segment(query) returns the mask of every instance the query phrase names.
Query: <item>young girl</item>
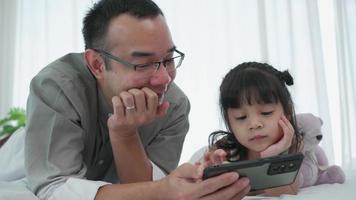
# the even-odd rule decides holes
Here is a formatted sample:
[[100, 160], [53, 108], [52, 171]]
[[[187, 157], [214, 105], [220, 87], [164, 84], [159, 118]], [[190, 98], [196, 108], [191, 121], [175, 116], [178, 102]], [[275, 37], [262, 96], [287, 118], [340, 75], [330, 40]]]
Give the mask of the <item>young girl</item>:
[[[300, 151], [301, 141], [301, 135], [297, 133], [293, 103], [291, 96], [286, 86], [293, 85], [293, 79], [288, 71], [280, 72], [268, 64], [252, 62], [243, 63], [232, 69], [224, 78], [220, 87], [220, 109], [224, 119], [228, 132], [222, 131], [213, 132], [209, 138], [209, 150], [204, 156], [204, 160], [205, 164], [217, 164], [226, 160], [231, 161], [249, 160], [278, 155], [278, 154], [291, 153]], [[298, 184], [296, 180], [292, 185], [264, 190], [269, 195], [276, 196], [282, 194], [296, 194], [298, 190]]]

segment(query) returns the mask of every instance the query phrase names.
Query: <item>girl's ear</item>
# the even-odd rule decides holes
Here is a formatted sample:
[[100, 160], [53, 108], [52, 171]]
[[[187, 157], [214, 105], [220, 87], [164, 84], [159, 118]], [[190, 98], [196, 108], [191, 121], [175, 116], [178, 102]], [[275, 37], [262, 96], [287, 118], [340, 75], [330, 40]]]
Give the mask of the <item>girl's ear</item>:
[[285, 116], [287, 117], [286, 118], [290, 121], [292, 120], [292, 118], [290, 114], [289, 114]]
[[290, 112], [287, 112], [286, 117], [289, 121], [292, 121], [293, 117], [292, 119], [293, 112], [294, 110], [293, 105], [290, 101], [288, 105], [288, 111]]

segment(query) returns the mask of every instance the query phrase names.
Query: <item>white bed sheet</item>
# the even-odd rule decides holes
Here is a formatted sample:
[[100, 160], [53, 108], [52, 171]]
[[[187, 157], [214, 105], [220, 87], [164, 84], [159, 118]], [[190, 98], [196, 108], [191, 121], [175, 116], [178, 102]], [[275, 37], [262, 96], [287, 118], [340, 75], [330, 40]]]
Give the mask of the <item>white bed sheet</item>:
[[[243, 199], [245, 200], [255, 200], [266, 199], [277, 200], [281, 199], [292, 200], [338, 200], [336, 199], [343, 200], [356, 200], [356, 194], [354, 194], [356, 191], [356, 169], [352, 170], [346, 171], [345, 170], [346, 180], [344, 184], [326, 184], [309, 187], [300, 189], [299, 193], [296, 195], [283, 195], [279, 197], [272, 197], [252, 196], [248, 196]], [[203, 147], [194, 153], [189, 162], [193, 164], [197, 161], [203, 156], [207, 149], [207, 147]]]
[[344, 184], [326, 184], [313, 186], [301, 189], [297, 195], [283, 195], [279, 197], [245, 197], [244, 200], [250, 200], [271, 199], [278, 200], [276, 199], [291, 200], [338, 200], [336, 199], [343, 200], [352, 200], [356, 199], [355, 195], [356, 185], [356, 169], [351, 171], [345, 171], [346, 176], [346, 180]]
[[[315, 186], [310, 187], [301, 189], [297, 195], [283, 195], [280, 197], [273, 197], [275, 198], [267, 197], [245, 197], [244, 200], [263, 199], [280, 199], [293, 200], [297, 199], [304, 200], [336, 200], [334, 199], [347, 200], [356, 199], [354, 192], [356, 191], [356, 169], [354, 170], [346, 171], [346, 182], [343, 184], [327, 184]], [[7, 179], [4, 174], [2, 181], [0, 181], [0, 200], [39, 200], [26, 186], [26, 179], [22, 179], [17, 181], [8, 182], [3, 181]], [[16, 175], [11, 177], [24, 177], [24, 171], [23, 167], [13, 167], [16, 165], [11, 165], [8, 159], [4, 157], [3, 153], [4, 149], [4, 145], [0, 150], [0, 155], [2, 156], [0, 160], [0, 167], [6, 167], [0, 170], [4, 172], [7, 170]], [[201, 158], [201, 157], [205, 151], [204, 147], [197, 152], [193, 156], [190, 162], [193, 163]], [[15, 151], [16, 154], [20, 154], [24, 152], [21, 151]], [[18, 145], [10, 145], [13, 146], [20, 146]], [[9, 158], [15, 158], [13, 156]], [[0, 177], [1, 179], [1, 172]]]
[[[244, 200], [250, 200], [271, 199], [278, 200], [276, 199], [291, 200], [333, 200], [337, 199], [344, 200], [350, 200], [355, 199], [356, 181], [356, 170], [351, 171], [346, 171], [346, 182], [343, 184], [329, 184], [319, 185], [301, 189], [297, 195], [283, 195], [280, 197], [245, 197]], [[26, 187], [25, 181], [18, 181], [16, 182], [0, 182], [0, 200], [38, 200]]]
[[10, 182], [0, 182], [0, 200], [39, 200], [26, 186], [26, 181], [24, 180], [18, 180], [20, 181]]

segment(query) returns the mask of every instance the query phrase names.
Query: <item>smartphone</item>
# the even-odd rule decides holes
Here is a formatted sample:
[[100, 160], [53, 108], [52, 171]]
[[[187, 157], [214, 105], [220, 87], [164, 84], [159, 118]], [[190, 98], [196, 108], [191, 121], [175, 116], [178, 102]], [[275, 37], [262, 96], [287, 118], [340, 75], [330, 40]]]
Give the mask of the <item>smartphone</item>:
[[295, 153], [291, 154], [286, 154], [265, 158], [254, 160], [248, 160], [216, 165], [210, 166], [204, 169], [203, 175], [203, 179], [205, 179], [222, 174], [228, 172], [235, 171], [242, 177], [248, 177], [250, 181], [251, 191], [259, 190], [281, 186], [288, 185], [294, 182], [299, 170], [302, 163], [304, 157], [302, 153]]

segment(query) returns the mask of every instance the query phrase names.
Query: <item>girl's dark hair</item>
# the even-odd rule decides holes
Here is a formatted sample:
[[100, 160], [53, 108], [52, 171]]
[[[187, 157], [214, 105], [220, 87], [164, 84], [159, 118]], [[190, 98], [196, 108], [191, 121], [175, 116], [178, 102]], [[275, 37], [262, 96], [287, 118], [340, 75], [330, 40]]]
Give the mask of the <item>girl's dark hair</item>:
[[295, 115], [293, 102], [290, 94], [286, 86], [293, 85], [293, 78], [288, 71], [281, 72], [266, 63], [250, 62], [246, 62], [237, 66], [228, 72], [226, 76], [224, 77], [220, 87], [220, 94], [219, 99], [220, 109], [226, 125], [228, 132], [222, 131], [217, 131], [210, 134], [209, 139], [209, 144], [210, 148], [221, 148], [227, 150], [229, 160], [246, 159], [247, 153], [247, 149], [237, 141], [232, 132], [227, 113], [228, 108], [239, 108], [246, 103], [250, 105], [255, 102], [259, 104], [266, 103], [276, 103], [280, 102], [282, 106], [286, 116], [289, 116], [292, 125], [295, 131], [295, 137], [289, 152], [295, 152], [299, 150], [299, 145], [301, 141], [301, 135], [297, 132]]
[[92, 48], [97, 48], [99, 49], [104, 48], [106, 35], [110, 21], [114, 18], [122, 14], [129, 14], [138, 18], [155, 17], [159, 15], [163, 16], [163, 12], [161, 10], [153, 1], [149, 0], [102, 0], [94, 4], [94, 5], [86, 15], [83, 21], [83, 27], [82, 31], [84, 39], [85, 45], [85, 49]]

